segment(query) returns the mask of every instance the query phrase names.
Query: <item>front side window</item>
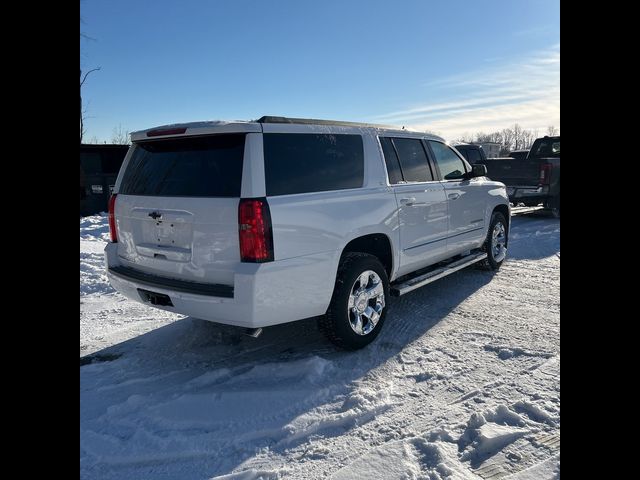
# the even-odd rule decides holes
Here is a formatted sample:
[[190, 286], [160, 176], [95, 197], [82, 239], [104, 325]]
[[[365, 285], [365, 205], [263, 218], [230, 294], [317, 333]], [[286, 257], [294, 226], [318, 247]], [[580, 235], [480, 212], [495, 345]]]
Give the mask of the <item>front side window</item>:
[[434, 141], [428, 141], [433, 151], [436, 163], [444, 180], [449, 180], [460, 179], [466, 173], [466, 169], [464, 163], [458, 155], [448, 146], [440, 142]]
[[328, 191], [363, 187], [364, 181], [364, 154], [362, 136], [346, 134], [309, 134], [265, 133], [263, 137], [266, 192], [268, 196]]

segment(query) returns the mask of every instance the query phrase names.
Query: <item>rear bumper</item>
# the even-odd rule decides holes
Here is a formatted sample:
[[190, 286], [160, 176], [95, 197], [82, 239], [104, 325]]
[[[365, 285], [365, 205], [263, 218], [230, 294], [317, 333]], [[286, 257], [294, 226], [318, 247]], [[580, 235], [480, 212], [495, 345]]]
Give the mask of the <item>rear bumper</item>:
[[[113, 288], [128, 298], [160, 309], [220, 323], [251, 328], [264, 327], [324, 314], [329, 304], [333, 290], [340, 252], [328, 252], [262, 264], [239, 263], [235, 273], [233, 286], [227, 286], [233, 293], [231, 298], [223, 289], [219, 292], [226, 296], [216, 295], [215, 288], [224, 286], [213, 286], [211, 291], [198, 293], [193, 289], [186, 288], [193, 286], [194, 282], [183, 282], [145, 274], [139, 271], [137, 275], [123, 269], [117, 254], [117, 244], [108, 243], [105, 249], [105, 260], [108, 278]], [[144, 300], [137, 289], [151, 291], [169, 296], [173, 306], [152, 305]]]
[[537, 197], [543, 198], [547, 196], [549, 192], [549, 186], [508, 186], [507, 191], [510, 201], [516, 200], [527, 199]]

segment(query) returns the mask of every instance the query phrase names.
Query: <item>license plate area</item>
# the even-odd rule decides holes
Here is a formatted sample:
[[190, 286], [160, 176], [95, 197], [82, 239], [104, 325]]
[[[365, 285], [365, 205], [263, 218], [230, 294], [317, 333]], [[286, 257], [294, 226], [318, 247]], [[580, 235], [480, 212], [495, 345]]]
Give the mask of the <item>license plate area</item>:
[[150, 291], [138, 288], [137, 290], [140, 296], [144, 302], [149, 303], [153, 305], [160, 306], [174, 306], [169, 296], [168, 295]]

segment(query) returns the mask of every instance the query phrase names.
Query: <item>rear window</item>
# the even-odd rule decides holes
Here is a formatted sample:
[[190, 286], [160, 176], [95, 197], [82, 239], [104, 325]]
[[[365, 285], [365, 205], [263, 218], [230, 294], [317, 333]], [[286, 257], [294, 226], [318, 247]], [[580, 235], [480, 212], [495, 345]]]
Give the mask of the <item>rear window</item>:
[[467, 160], [468, 161], [472, 164], [481, 162], [482, 158], [481, 159], [480, 151], [476, 149], [468, 149], [470, 150], [466, 150], [466, 155], [463, 154]]
[[541, 157], [545, 157], [560, 156], [560, 139], [550, 139], [548, 140], [543, 140], [534, 152], [534, 156]]
[[85, 151], [80, 151], [80, 163], [85, 173], [98, 175], [105, 174], [117, 174], [123, 161], [128, 149], [127, 147], [121, 148], [101, 148], [99, 147], [93, 150]]
[[245, 134], [230, 134], [141, 142], [136, 144], [120, 186], [120, 193], [132, 195], [165, 196], [225, 197], [240, 197], [244, 150]]
[[362, 137], [358, 135], [334, 134], [302, 134], [268, 133], [263, 135], [266, 191], [268, 196], [327, 191], [362, 187], [364, 178], [364, 158]]
[[119, 149], [117, 150], [104, 152], [102, 155], [102, 169], [103, 173], [108, 174], [117, 174], [126, 155], [127, 151], [126, 149]]
[[99, 152], [80, 152], [80, 163], [83, 169], [86, 174], [97, 174], [101, 173], [101, 156]]

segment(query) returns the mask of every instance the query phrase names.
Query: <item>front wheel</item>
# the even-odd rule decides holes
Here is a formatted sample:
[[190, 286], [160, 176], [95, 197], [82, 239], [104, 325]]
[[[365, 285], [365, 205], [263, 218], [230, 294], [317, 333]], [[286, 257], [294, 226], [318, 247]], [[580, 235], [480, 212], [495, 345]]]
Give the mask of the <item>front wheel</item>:
[[364, 347], [376, 338], [380, 331], [386, 315], [386, 301], [389, 297], [389, 283], [387, 274], [381, 263], [376, 257], [368, 254], [351, 252], [346, 254], [342, 260], [338, 270], [333, 296], [326, 315], [319, 320], [319, 327], [331, 342], [342, 348], [352, 350]]
[[498, 270], [506, 257], [508, 238], [507, 222], [503, 214], [499, 212], [493, 212], [487, 236], [483, 249], [487, 254], [487, 259], [482, 263], [485, 268], [493, 270]]

